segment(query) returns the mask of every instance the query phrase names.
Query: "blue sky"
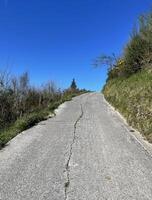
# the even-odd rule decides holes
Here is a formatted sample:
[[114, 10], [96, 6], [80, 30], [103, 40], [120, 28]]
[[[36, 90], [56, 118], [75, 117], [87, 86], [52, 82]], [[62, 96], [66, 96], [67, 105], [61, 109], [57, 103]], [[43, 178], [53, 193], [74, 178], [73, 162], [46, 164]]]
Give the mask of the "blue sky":
[[9, 68], [12, 73], [16, 74], [20, 74], [25, 71], [28, 71], [30, 75], [32, 84], [38, 85], [49, 80], [54, 80], [60, 88], [64, 88], [68, 87], [72, 79], [75, 78], [79, 87], [94, 90], [100, 91], [106, 79], [106, 69], [93, 69], [92, 65], [92, 60], [97, 56], [103, 53], [110, 54], [112, 53], [121, 54], [123, 48], [129, 37], [132, 28], [136, 22], [139, 15], [146, 11], [150, 10], [152, 4], [151, 0], [65, 0], [0, 0], [0, 69]]

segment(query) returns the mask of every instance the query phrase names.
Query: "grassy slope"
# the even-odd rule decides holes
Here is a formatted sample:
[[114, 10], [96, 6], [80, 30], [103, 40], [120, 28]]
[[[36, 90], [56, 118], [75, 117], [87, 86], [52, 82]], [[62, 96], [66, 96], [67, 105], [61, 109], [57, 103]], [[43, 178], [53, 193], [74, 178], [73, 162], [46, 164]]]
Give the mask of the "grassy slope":
[[152, 72], [144, 71], [141, 72], [136, 74], [128, 78], [117, 78], [108, 81], [103, 90], [105, 97], [127, 120], [129, 124], [138, 130], [151, 142], [152, 142]]
[[39, 122], [47, 119], [49, 115], [49, 114], [53, 113], [53, 112], [58, 106], [66, 101], [68, 101], [72, 100], [72, 97], [74, 97], [83, 93], [84, 92], [80, 93], [66, 95], [61, 98], [61, 99], [50, 104], [46, 109], [35, 112], [28, 115], [26, 115], [20, 119], [19, 119], [13, 124], [4, 130], [1, 130], [0, 133], [0, 149], [4, 147], [8, 141], [9, 141], [17, 135], [23, 131], [33, 126]]

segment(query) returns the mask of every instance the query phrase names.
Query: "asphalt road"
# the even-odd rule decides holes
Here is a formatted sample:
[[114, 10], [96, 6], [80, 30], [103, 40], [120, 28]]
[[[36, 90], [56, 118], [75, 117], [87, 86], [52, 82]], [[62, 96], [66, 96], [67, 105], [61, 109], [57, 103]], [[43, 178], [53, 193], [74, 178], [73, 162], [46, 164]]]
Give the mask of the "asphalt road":
[[152, 200], [152, 156], [130, 130], [130, 129], [124, 122], [116, 112], [115, 113], [106, 102], [101, 94], [91, 93], [74, 98], [73, 101], [63, 104], [55, 117], [43, 122], [19, 135], [10, 142], [7, 147], [0, 151], [0, 199], [3, 200]]

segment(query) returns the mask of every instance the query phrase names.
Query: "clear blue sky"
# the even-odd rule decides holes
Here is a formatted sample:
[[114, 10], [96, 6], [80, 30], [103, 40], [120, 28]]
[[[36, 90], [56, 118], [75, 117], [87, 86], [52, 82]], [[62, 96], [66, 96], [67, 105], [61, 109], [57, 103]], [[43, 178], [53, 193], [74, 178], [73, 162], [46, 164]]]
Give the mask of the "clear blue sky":
[[91, 65], [93, 59], [97, 56], [103, 53], [111, 54], [112, 53], [120, 54], [128, 38], [132, 28], [140, 14], [151, 9], [152, 0], [0, 0], [0, 70], [8, 66], [14, 74], [20, 74], [25, 71], [29, 72], [33, 84], [38, 85], [50, 79], [53, 80], [62, 88], [68, 87], [73, 77], [75, 78], [79, 87], [94, 90], [101, 90], [106, 78], [106, 71], [101, 69], [93, 69]]

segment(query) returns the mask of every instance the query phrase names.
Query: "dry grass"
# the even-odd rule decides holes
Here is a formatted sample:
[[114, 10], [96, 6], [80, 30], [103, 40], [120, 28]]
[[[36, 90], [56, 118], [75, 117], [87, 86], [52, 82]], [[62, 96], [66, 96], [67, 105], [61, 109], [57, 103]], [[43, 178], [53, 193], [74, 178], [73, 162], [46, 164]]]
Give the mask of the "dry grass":
[[150, 71], [146, 70], [141, 72], [140, 72], [131, 76], [128, 78], [116, 78], [108, 81], [106, 85], [103, 90], [105, 97], [119, 112], [123, 114], [123, 115], [127, 120], [130, 125], [137, 129], [151, 142], [152, 142], [152, 74]]

